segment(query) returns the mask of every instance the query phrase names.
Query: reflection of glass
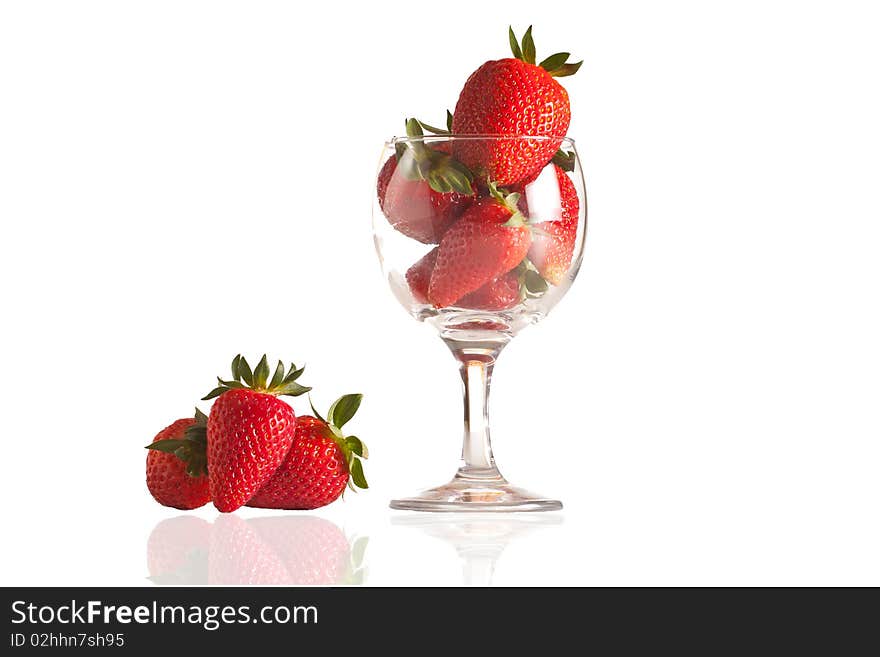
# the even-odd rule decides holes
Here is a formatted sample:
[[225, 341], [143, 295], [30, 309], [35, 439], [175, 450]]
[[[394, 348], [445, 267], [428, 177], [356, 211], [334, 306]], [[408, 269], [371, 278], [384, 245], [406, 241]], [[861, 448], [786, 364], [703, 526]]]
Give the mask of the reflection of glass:
[[508, 544], [535, 530], [562, 525], [562, 517], [554, 514], [520, 515], [499, 516], [494, 514], [460, 514], [439, 516], [415, 515], [394, 516], [391, 522], [397, 526], [415, 527], [434, 537], [445, 541], [455, 549], [461, 561], [462, 569], [462, 583], [467, 586], [490, 586], [497, 561]]
[[211, 524], [201, 518], [186, 515], [164, 520], [157, 524], [150, 536], [147, 547], [150, 580], [158, 584], [188, 584], [253, 585], [268, 584], [301, 585], [362, 584], [365, 578], [364, 555], [368, 539], [363, 536], [351, 543], [342, 531], [328, 519], [312, 516], [269, 516], [245, 520], [235, 515], [223, 514]]
[[[464, 387], [464, 440], [461, 465], [452, 482], [391, 503], [392, 508], [428, 511], [544, 511], [561, 509], [561, 503], [508, 484], [496, 466], [489, 441], [488, 396], [494, 363], [501, 350], [519, 331], [545, 317], [568, 290], [581, 264], [586, 225], [586, 199], [580, 162], [571, 139], [545, 136], [505, 136], [446, 135], [396, 138], [386, 144], [377, 178], [377, 198], [373, 208], [374, 241], [385, 276], [396, 298], [413, 317], [433, 325], [458, 362]], [[517, 162], [523, 170], [511, 179], [499, 178], [502, 188], [487, 178], [488, 167], [465, 169], [461, 161]], [[530, 375], [541, 376], [539, 363]]]

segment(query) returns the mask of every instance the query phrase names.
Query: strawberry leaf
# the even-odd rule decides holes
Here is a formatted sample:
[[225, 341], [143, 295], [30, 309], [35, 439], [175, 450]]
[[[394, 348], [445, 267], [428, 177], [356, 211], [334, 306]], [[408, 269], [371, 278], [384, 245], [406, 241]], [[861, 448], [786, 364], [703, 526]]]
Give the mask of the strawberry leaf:
[[577, 72], [584, 62], [582, 61], [576, 63], [570, 64], [565, 64], [554, 71], [550, 73], [554, 77], [565, 77], [573, 75]]
[[282, 385], [282, 386], [274, 390], [272, 394], [291, 396], [299, 396], [310, 391], [312, 387], [305, 387], [294, 381]]
[[218, 378], [218, 382], [223, 386], [229, 389], [243, 389], [247, 387], [245, 383], [237, 381], [226, 381]]
[[524, 282], [526, 289], [530, 295], [540, 295], [547, 291], [548, 287], [548, 283], [536, 272], [531, 270], [526, 270], [524, 277]]
[[147, 449], [172, 454], [186, 464], [185, 472], [192, 477], [199, 477], [207, 474], [207, 457], [206, 453], [207, 439], [207, 417], [196, 407], [194, 416], [195, 422], [185, 429], [183, 439], [171, 439], [156, 441], [146, 446]]
[[316, 409], [312, 401], [310, 395], [309, 398], [309, 403], [313, 414], [316, 418], [320, 420], [326, 424], [326, 420], [324, 418]]
[[348, 436], [343, 440], [351, 452], [362, 458], [368, 458], [369, 454], [365, 444], [360, 439], [355, 436]]
[[218, 386], [210, 391], [208, 394], [201, 398], [201, 400], [205, 401], [213, 399], [228, 391], [230, 388], [226, 386]]
[[186, 440], [178, 439], [167, 439], [154, 442], [144, 448], [171, 454], [175, 454], [177, 450], [184, 447], [188, 444]]
[[236, 380], [242, 379], [248, 387], [253, 387], [253, 373], [245, 357], [240, 357], [238, 365], [238, 374], [240, 377], [236, 376]]
[[511, 26], [509, 26], [509, 40], [512, 53], [515, 58], [519, 60], [523, 60], [523, 54], [522, 52], [516, 36]]
[[450, 133], [452, 132], [453, 120], [453, 115], [447, 108], [446, 115], [447, 115], [446, 122], [448, 132]]
[[267, 357], [264, 353], [253, 372], [254, 388], [261, 390], [265, 389], [267, 384], [270, 371], [267, 360]]
[[363, 396], [362, 394], [347, 394], [336, 400], [331, 406], [328, 412], [328, 419], [331, 424], [341, 429], [355, 414], [361, 403]]
[[536, 53], [534, 41], [532, 35], [532, 26], [529, 26], [522, 40], [522, 59], [527, 63], [535, 65], [536, 61]]
[[351, 460], [350, 469], [351, 481], [358, 487], [362, 489], [368, 489], [368, 484], [365, 477], [361, 461], [356, 457]]
[[428, 185], [435, 191], [439, 193], [447, 193], [452, 191], [452, 186], [447, 179], [447, 178], [434, 171], [430, 171], [427, 176]]
[[549, 56], [540, 63], [539, 66], [549, 72], [552, 72], [558, 69], [565, 64], [570, 56], [570, 53], [566, 52], [560, 52]]
[[455, 192], [472, 197], [475, 193], [472, 183], [474, 176], [466, 166], [452, 158], [449, 154], [433, 149], [423, 141], [422, 128], [448, 135], [448, 132], [422, 123], [414, 119], [407, 119], [407, 132], [409, 139], [402, 152], [398, 154], [397, 171], [407, 179], [425, 181], [433, 191], [442, 194]]
[[197, 425], [206, 426], [208, 418], [200, 409], [196, 408], [195, 411], [194, 417], [196, 421]]
[[418, 121], [419, 125], [426, 131], [436, 135], [448, 135], [449, 131], [441, 128], [437, 128], [430, 125], [422, 121]]
[[286, 374], [283, 362], [279, 360], [270, 382], [269, 379], [270, 369], [267, 355], [264, 353], [253, 372], [244, 356], [238, 355], [232, 360], [232, 379], [227, 381], [217, 376], [218, 386], [201, 399], [206, 400], [215, 398], [232, 389], [243, 389], [248, 388], [257, 392], [275, 395], [286, 395], [297, 396], [311, 389], [294, 382], [303, 373], [305, 366], [299, 369], [291, 362], [290, 369]]
[[406, 120], [406, 133], [408, 137], [412, 138], [416, 138], [423, 137], [424, 133], [421, 125], [419, 121], [415, 118], [411, 118]]
[[301, 376], [305, 369], [305, 364], [302, 368], [296, 369], [295, 363], [291, 363], [289, 372], [282, 382], [284, 384], [289, 383], [296, 380]]
[[574, 171], [575, 161], [575, 153], [564, 151], [560, 149], [554, 155], [552, 159], [553, 163], [564, 171], [569, 172]]
[[272, 378], [269, 384], [269, 388], [273, 389], [281, 385], [284, 379], [285, 371], [283, 362], [279, 359], [276, 369]]

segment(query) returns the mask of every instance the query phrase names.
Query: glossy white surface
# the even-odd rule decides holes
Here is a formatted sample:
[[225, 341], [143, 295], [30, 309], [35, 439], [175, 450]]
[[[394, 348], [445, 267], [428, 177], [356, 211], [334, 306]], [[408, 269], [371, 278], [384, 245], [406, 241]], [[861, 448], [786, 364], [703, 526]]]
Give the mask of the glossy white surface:
[[[304, 571], [278, 552], [315, 527], [341, 561], [358, 537], [369, 537], [363, 559], [369, 584], [755, 584], [880, 585], [880, 375], [880, 194], [876, 21], [868, 3], [570, 3], [571, 10], [542, 15], [531, 2], [465, 3], [450, 12], [399, 2], [348, 7], [344, 26], [333, 3], [314, 5], [306, 23], [294, 3], [118, 2], [1, 3], [0, 15], [0, 267], [3, 344], [0, 584], [148, 584], [147, 542], [157, 523], [181, 514], [154, 505], [143, 484], [144, 444], [174, 418], [186, 416], [238, 351], [308, 362], [304, 377], [321, 409], [343, 392], [365, 392], [364, 405], [350, 427], [370, 445], [369, 491], [315, 514], [331, 523], [285, 520], [283, 515], [249, 509], [228, 520], [208, 508], [195, 512], [210, 552], [189, 551], [197, 569], [214, 554], [216, 578], [295, 579]], [[560, 521], [509, 518], [468, 525], [439, 518], [399, 522], [386, 501], [450, 478], [460, 440], [459, 383], [455, 365], [439, 340], [402, 311], [380, 276], [370, 232], [370, 200], [380, 146], [411, 114], [437, 123], [471, 70], [487, 58], [505, 56], [507, 20], [521, 29], [533, 21], [539, 55], [565, 49], [586, 60], [579, 74], [567, 81], [575, 115], [572, 126], [588, 177], [590, 230], [584, 267], [568, 295], [544, 322], [523, 332], [502, 354], [494, 374], [492, 412], [495, 453], [510, 481], [564, 501]], [[234, 559], [240, 549], [262, 557], [244, 574]], [[425, 37], [451, 46], [424, 49]]]

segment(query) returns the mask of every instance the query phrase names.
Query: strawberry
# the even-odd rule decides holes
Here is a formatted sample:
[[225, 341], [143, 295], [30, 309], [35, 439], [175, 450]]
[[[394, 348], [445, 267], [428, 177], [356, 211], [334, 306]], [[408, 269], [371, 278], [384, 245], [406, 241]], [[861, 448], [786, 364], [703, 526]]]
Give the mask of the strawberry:
[[366, 448], [360, 439], [354, 436], [345, 437], [340, 428], [355, 414], [361, 402], [362, 394], [348, 394], [339, 399], [331, 406], [326, 421], [316, 411], [314, 416], [301, 416], [298, 421], [292, 446], [283, 462], [271, 477], [248, 502], [250, 507], [285, 509], [312, 509], [327, 505], [336, 500], [343, 492], [347, 484], [351, 487], [368, 488], [360, 459], [368, 456]]
[[474, 193], [471, 182], [472, 175], [450, 157], [448, 144], [431, 145], [422, 140], [423, 135], [419, 122], [411, 118], [407, 123], [407, 132], [411, 140], [398, 143], [396, 154], [385, 162], [379, 174], [377, 184], [377, 194], [381, 210], [394, 228], [410, 238], [429, 244], [437, 244], [447, 229], [471, 203]]
[[[568, 94], [555, 78], [572, 75], [577, 71], [582, 62], [567, 64], [569, 53], [556, 53], [536, 65], [534, 43], [529, 26], [520, 45], [511, 28], [508, 32], [514, 57], [485, 62], [467, 80], [459, 96], [452, 124], [452, 133], [459, 135], [487, 135], [517, 137], [509, 140], [467, 139], [454, 142], [453, 155], [481, 179], [490, 179], [502, 186], [516, 184], [536, 174], [553, 157], [568, 129], [571, 116]], [[534, 140], [518, 139], [524, 136], [535, 136]]]
[[524, 223], [524, 218], [517, 206], [519, 194], [514, 193], [505, 197], [493, 186], [492, 196], [476, 201], [449, 230], [440, 243], [428, 290], [428, 301], [439, 308], [451, 305], [469, 293], [515, 268], [525, 258], [531, 239], [529, 228]]
[[[484, 310], [503, 310], [511, 307], [519, 301], [519, 277], [511, 273], [507, 273], [487, 283], [480, 288], [466, 295], [454, 304], [467, 309]], [[406, 273], [406, 278], [414, 298], [421, 303], [427, 303], [427, 297], [430, 280], [440, 247], [436, 247], [408, 269]]]
[[207, 418], [197, 408], [195, 417], [179, 419], [158, 433], [155, 437], [153, 443], [147, 446], [146, 479], [148, 488], [154, 499], [162, 505], [184, 510], [189, 510], [201, 507], [210, 501], [209, 482], [206, 474], [205, 447]]
[[544, 233], [534, 236], [528, 255], [541, 277], [553, 285], [559, 285], [570, 268], [577, 232], [577, 221], [570, 221], [546, 222], [535, 225]]
[[505, 310], [517, 304], [520, 300], [520, 283], [519, 276], [514, 272], [508, 272], [487, 283], [480, 288], [466, 295], [457, 301], [455, 305], [466, 309], [494, 311]]
[[[571, 264], [578, 229], [579, 201], [576, 188], [570, 177], [558, 166], [553, 167], [559, 191], [559, 204], [550, 210], [547, 217], [541, 216], [536, 212], [530, 212], [528, 204], [529, 189], [520, 197], [519, 208], [528, 217], [529, 221], [537, 230], [533, 232], [532, 242], [527, 255], [540, 275], [551, 284], [558, 285], [566, 274]], [[547, 168], [541, 175], [546, 175]], [[550, 208], [541, 208], [546, 211]]]
[[211, 495], [215, 505], [220, 512], [231, 512], [243, 505], [265, 484], [284, 460], [293, 442], [297, 419], [291, 407], [276, 396], [281, 395], [298, 396], [310, 390], [295, 381], [304, 371], [292, 365], [287, 375], [280, 360], [270, 382], [266, 355], [262, 357], [253, 372], [245, 359], [239, 355], [232, 362], [232, 380], [227, 381], [217, 378], [220, 385], [202, 399], [217, 398], [211, 410], [207, 424], [207, 458]]
[[420, 303], [427, 303], [428, 290], [431, 276], [436, 262], [439, 247], [435, 247], [407, 270], [405, 277], [414, 298]]

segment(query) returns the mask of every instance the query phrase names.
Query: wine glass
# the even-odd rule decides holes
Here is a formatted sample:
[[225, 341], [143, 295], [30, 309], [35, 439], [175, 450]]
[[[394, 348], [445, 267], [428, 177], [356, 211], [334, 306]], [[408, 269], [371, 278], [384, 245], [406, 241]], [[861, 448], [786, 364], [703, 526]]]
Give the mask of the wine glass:
[[433, 325], [458, 362], [463, 383], [464, 435], [461, 465], [451, 482], [390, 503], [393, 509], [428, 511], [542, 511], [562, 509], [561, 502], [509, 484], [499, 471], [491, 450], [488, 414], [488, 397], [494, 362], [503, 348], [521, 329], [544, 318], [568, 290], [581, 264], [586, 227], [586, 197], [581, 165], [572, 139], [542, 136], [419, 135], [408, 131], [410, 136], [393, 138], [385, 144], [379, 170], [373, 212], [374, 240], [384, 275], [396, 298], [413, 317]]

